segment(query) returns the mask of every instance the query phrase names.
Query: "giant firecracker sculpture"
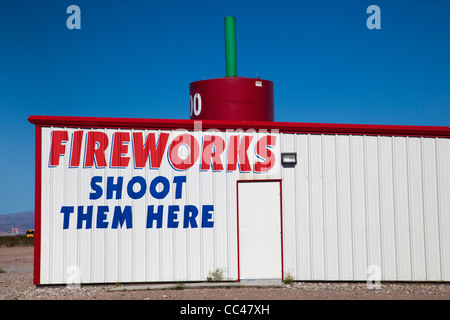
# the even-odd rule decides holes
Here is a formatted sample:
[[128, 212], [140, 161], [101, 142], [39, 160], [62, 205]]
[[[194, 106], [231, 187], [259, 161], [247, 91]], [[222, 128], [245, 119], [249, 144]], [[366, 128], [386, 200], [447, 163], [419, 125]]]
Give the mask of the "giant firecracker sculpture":
[[226, 77], [221, 78], [197, 81], [190, 83], [190, 119], [195, 120], [228, 120], [251, 121], [274, 121], [274, 95], [273, 82], [268, 80], [242, 77], [237, 76], [236, 41], [236, 22], [235, 17], [225, 17], [225, 43]]

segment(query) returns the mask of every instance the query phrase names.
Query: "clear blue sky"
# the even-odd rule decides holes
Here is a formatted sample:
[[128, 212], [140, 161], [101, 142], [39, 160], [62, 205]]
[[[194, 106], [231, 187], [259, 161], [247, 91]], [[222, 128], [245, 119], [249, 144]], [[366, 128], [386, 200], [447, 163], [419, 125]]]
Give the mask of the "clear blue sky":
[[[382, 1], [378, 0], [332, 1], [302, 0], [176, 1], [102, 1], [66, 0], [42, 1], [2, 0], [0, 4], [0, 163], [1, 172], [0, 214], [34, 209], [34, 127], [26, 120], [31, 115], [89, 116], [187, 119], [189, 115], [189, 82], [225, 76], [223, 17], [233, 15], [237, 20], [238, 75], [273, 80], [275, 85], [275, 121], [330, 123], [420, 125], [450, 125], [450, 1]], [[81, 8], [81, 30], [68, 30], [66, 8], [73, 3]], [[381, 30], [368, 30], [366, 8], [373, 3], [381, 8]]]

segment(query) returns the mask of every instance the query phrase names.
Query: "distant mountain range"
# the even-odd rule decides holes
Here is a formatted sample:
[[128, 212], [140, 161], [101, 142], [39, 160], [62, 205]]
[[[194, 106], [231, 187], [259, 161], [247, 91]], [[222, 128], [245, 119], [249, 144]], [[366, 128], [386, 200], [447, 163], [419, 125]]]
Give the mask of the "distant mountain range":
[[28, 229], [34, 229], [34, 211], [24, 211], [10, 214], [0, 214], [0, 236], [8, 235], [7, 231], [12, 229], [11, 228], [19, 228], [19, 234], [25, 234]]

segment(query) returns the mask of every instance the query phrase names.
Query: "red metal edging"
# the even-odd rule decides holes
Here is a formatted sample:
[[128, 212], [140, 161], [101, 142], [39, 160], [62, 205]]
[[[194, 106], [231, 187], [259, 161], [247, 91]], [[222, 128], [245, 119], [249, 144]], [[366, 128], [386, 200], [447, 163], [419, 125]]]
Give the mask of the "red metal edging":
[[41, 249], [41, 189], [42, 183], [41, 160], [42, 152], [41, 148], [42, 138], [41, 132], [42, 134], [41, 126], [37, 125], [35, 128], [35, 223], [34, 246], [34, 257], [33, 280], [34, 285], [40, 284], [40, 271]]
[[241, 129], [246, 130], [252, 129], [257, 130], [277, 131], [281, 133], [326, 134], [359, 135], [405, 136], [420, 137], [450, 137], [450, 127], [440, 126], [416, 126], [394, 125], [375, 125], [341, 124], [301, 123], [287, 122], [249, 121], [194, 120], [178, 119], [155, 119], [133, 118], [116, 118], [82, 117], [46, 116], [37, 116], [33, 115], [28, 118], [29, 123], [41, 126], [75, 127], [78, 128], [123, 128], [173, 130], [177, 129], [194, 130], [208, 130], [215, 129], [221, 131]]

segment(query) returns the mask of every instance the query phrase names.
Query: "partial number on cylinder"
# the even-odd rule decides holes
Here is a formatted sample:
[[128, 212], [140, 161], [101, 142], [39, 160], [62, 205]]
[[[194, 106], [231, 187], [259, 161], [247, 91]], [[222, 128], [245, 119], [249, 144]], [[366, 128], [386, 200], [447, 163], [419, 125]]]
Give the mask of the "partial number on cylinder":
[[190, 115], [191, 117], [194, 113], [195, 116], [199, 116], [201, 112], [202, 106], [202, 101], [201, 96], [199, 93], [195, 93], [194, 97], [193, 98], [191, 94], [190, 97]]

